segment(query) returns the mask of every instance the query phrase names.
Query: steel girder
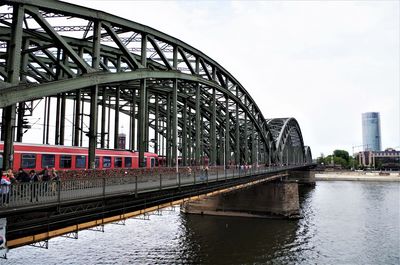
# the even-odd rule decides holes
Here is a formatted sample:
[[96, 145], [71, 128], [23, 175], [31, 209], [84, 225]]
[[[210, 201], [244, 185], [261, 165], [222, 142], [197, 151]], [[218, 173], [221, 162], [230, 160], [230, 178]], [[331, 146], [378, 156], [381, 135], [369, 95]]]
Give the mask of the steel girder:
[[267, 120], [267, 123], [271, 131], [275, 141], [276, 147], [276, 160], [283, 164], [293, 164], [304, 163], [312, 161], [311, 152], [310, 146], [305, 148], [300, 127], [296, 119], [292, 118], [276, 118]]
[[[20, 102], [58, 95], [69, 98], [85, 100], [85, 95], [91, 99], [91, 115], [96, 115], [99, 105], [103, 106], [102, 111], [110, 107], [122, 112], [131, 114], [131, 150], [135, 147], [135, 126], [139, 129], [137, 146], [142, 154], [148, 149], [149, 127], [156, 131], [155, 135], [165, 137], [165, 147], [170, 160], [177, 147], [183, 157], [187, 157], [189, 162], [193, 156], [198, 164], [201, 156], [207, 155], [211, 160], [211, 164], [221, 163], [221, 158], [217, 156], [217, 149], [225, 149], [226, 162], [231, 160], [235, 163], [254, 163], [260, 157], [263, 163], [271, 163], [280, 157], [275, 151], [289, 142], [282, 136], [279, 141], [285, 141], [283, 145], [278, 143], [256, 103], [239, 82], [226, 70], [216, 62], [200, 51], [179, 40], [152, 28], [96, 10], [56, 1], [46, 1], [12, 0], [1, 3], [11, 7], [14, 13], [19, 13], [24, 22], [19, 28], [21, 32], [16, 35], [13, 30], [14, 14], [0, 14], [0, 68], [0, 107], [6, 109]], [[11, 46], [13, 39], [24, 44], [18, 49], [24, 58], [22, 67], [13, 66], [7, 55], [15, 45]], [[97, 124], [93, 120], [89, 134], [92, 152], [96, 147]], [[11, 71], [19, 74], [19, 83], [11, 82], [6, 74]], [[101, 122], [101, 146], [104, 147], [105, 125]], [[73, 126], [78, 127], [79, 117]], [[72, 25], [58, 24], [68, 22]], [[79, 138], [76, 130], [75, 139]], [[235, 154], [232, 158], [230, 149]], [[78, 112], [80, 106], [76, 104]]]
[[308, 163], [312, 163], [313, 161], [312, 162], [312, 157], [311, 148], [308, 146], [303, 147], [306, 149], [304, 150], [305, 156], [305, 162]]

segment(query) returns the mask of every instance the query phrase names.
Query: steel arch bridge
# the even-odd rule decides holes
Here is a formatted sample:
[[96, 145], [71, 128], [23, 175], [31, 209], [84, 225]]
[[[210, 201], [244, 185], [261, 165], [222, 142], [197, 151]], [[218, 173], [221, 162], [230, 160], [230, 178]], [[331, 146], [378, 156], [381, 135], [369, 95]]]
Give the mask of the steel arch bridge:
[[[247, 164], [287, 164], [312, 162], [310, 147], [305, 147], [299, 125], [294, 118], [276, 119], [266, 119], [249, 93], [227, 70], [205, 54], [180, 40], [147, 26], [100, 11], [62, 2], [45, 0], [5, 0], [0, 3], [0, 106], [2, 110], [1, 137], [5, 144], [4, 153], [4, 169], [12, 164], [13, 141], [22, 142], [25, 127], [24, 118], [32, 113], [40, 104], [43, 115], [42, 140], [44, 144], [66, 145], [66, 112], [73, 112], [71, 146], [83, 146], [83, 139], [88, 139], [90, 165], [94, 165], [96, 148], [116, 148], [123, 116], [128, 117], [128, 128], [129, 150], [139, 150], [139, 164], [144, 164], [144, 152], [149, 150], [150, 142], [155, 153], [165, 156], [167, 164], [172, 167], [180, 156], [182, 165], [200, 165], [206, 156], [210, 165]], [[50, 136], [50, 115], [55, 116], [54, 143]], [[84, 131], [84, 121], [90, 124], [87, 132]]]

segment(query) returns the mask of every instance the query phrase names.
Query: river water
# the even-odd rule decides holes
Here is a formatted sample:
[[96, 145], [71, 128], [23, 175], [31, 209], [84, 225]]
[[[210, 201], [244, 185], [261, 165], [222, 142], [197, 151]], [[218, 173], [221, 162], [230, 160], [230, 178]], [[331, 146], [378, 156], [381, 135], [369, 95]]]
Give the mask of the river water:
[[1, 260], [0, 264], [400, 264], [400, 184], [392, 182], [328, 182], [318, 182], [315, 188], [301, 191], [301, 211], [304, 218], [294, 221], [188, 215], [180, 213], [179, 209], [163, 211], [161, 215], [152, 215], [149, 220], [130, 219], [126, 221], [126, 225], [105, 225], [105, 232], [85, 231], [79, 232], [79, 239], [57, 238], [49, 240], [49, 250], [27, 246], [9, 251], [7, 261]]

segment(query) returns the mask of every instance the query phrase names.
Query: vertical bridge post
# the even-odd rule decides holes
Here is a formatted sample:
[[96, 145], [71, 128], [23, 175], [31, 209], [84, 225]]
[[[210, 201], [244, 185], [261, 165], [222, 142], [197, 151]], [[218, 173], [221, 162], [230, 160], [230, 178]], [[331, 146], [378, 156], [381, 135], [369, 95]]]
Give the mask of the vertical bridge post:
[[[24, 17], [24, 8], [19, 5], [14, 5], [13, 10], [13, 16], [11, 30], [11, 38], [8, 47], [7, 74], [7, 82], [17, 86], [19, 82], [20, 72], [21, 57], [22, 39], [22, 25]], [[8, 106], [3, 109], [3, 113], [4, 139], [4, 158], [3, 169], [5, 170], [13, 167], [13, 157], [14, 151], [13, 144], [15, 131], [16, 103]]]

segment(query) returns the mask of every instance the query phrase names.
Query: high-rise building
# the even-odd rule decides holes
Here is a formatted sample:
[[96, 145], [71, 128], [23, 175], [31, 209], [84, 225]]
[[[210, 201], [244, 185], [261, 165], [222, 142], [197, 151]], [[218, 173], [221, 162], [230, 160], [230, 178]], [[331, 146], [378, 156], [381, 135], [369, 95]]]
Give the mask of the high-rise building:
[[364, 151], [381, 151], [381, 138], [380, 121], [380, 117], [379, 112], [368, 112], [362, 114], [362, 129], [363, 141]]

